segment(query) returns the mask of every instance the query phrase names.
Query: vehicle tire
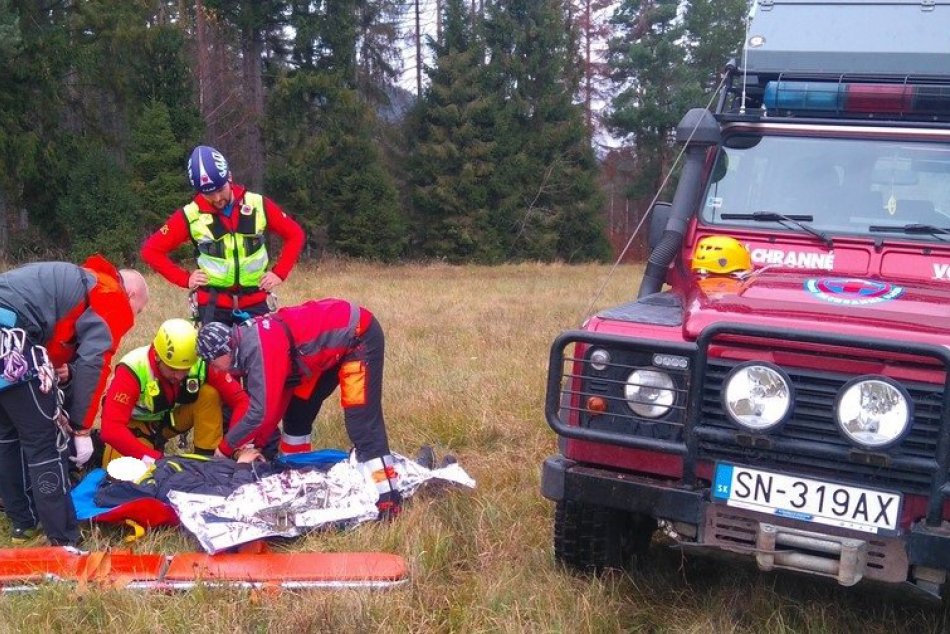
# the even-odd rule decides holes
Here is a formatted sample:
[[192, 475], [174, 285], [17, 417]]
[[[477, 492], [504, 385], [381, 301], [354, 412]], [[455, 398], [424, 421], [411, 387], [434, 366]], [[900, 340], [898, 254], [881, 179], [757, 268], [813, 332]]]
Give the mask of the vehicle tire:
[[657, 524], [653, 517], [569, 500], [559, 500], [556, 505], [554, 525], [554, 549], [556, 559], [569, 567], [579, 571], [598, 574], [609, 569], [631, 570], [635, 564], [635, 559], [647, 551]]

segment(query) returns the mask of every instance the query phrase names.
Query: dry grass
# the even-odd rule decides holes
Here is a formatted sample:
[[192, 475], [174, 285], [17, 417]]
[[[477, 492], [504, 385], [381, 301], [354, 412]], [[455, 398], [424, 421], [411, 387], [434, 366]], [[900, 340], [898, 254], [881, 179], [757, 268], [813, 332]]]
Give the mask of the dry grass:
[[[578, 325], [610, 269], [597, 266], [522, 265], [485, 268], [432, 265], [387, 267], [348, 263], [334, 263], [298, 271], [280, 292], [283, 305], [318, 296], [348, 297], [376, 312], [387, 333], [386, 413], [393, 449], [411, 455], [421, 443], [432, 443], [440, 453], [453, 452], [478, 482], [477, 491], [416, 499], [396, 523], [364, 526], [352, 532], [314, 534], [291, 545], [294, 550], [385, 550], [403, 554], [411, 564], [410, 584], [389, 592], [345, 591], [271, 594], [205, 589], [174, 595], [147, 595], [114, 591], [79, 594], [59, 586], [0, 600], [0, 631], [221, 632], [670, 632], [943, 632], [948, 621], [944, 609], [911, 605], [870, 590], [847, 591], [829, 583], [780, 575], [761, 575], [747, 566], [727, 566], [710, 560], [682, 561], [678, 554], [657, 548], [641, 576], [597, 579], [572, 576], [554, 565], [551, 543], [552, 505], [539, 496], [539, 466], [555, 449], [555, 437], [543, 420], [543, 392], [549, 344], [559, 331]], [[123, 349], [145, 344], [161, 320], [184, 313], [184, 294], [152, 278], [153, 302]], [[634, 296], [639, 269], [621, 266], [596, 304], [603, 308]], [[317, 443], [322, 446], [347, 447], [338, 405], [329, 403], [320, 416]], [[136, 546], [143, 551], [171, 552], [198, 548], [194, 540], [178, 531], [158, 531]], [[91, 546], [119, 545], [122, 533], [110, 529], [88, 532]]]

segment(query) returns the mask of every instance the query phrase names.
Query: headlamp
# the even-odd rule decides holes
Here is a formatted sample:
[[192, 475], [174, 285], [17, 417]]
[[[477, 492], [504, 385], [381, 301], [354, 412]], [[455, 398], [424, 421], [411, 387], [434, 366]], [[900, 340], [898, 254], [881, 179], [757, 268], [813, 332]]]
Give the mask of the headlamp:
[[838, 397], [835, 410], [838, 425], [846, 437], [855, 444], [870, 449], [879, 449], [897, 442], [909, 428], [911, 417], [910, 399], [903, 388], [886, 377], [858, 377], [843, 388]]
[[791, 411], [792, 397], [791, 383], [786, 374], [780, 368], [761, 362], [749, 362], [734, 368], [726, 378], [723, 388], [723, 405], [729, 417], [737, 424], [751, 431], [760, 432], [769, 431], [785, 421]]
[[675, 400], [674, 383], [670, 375], [664, 372], [653, 370], [635, 370], [629, 375], [624, 390], [628, 406], [638, 415], [649, 418], [658, 418], [669, 412]]

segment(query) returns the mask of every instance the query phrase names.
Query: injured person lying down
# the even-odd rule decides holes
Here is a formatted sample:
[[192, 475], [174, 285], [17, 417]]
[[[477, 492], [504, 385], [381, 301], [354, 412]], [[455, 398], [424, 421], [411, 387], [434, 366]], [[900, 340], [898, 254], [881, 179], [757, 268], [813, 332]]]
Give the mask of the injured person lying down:
[[[111, 521], [122, 521], [122, 514], [114, 512], [148, 498], [167, 505], [207, 552], [212, 553], [265, 537], [294, 537], [315, 529], [333, 526], [352, 526], [378, 518], [377, 498], [379, 494], [371, 475], [361, 468], [355, 457], [339, 450], [324, 450], [287, 456], [287, 461], [267, 462], [251, 454], [238, 461], [191, 455], [170, 456], [159, 460], [144, 474], [128, 471], [136, 481], [123, 481], [97, 469], [73, 492], [77, 510], [84, 520], [109, 517]], [[431, 448], [424, 447], [415, 461], [393, 453], [399, 491], [406, 500], [422, 489], [441, 490], [447, 487], [474, 488], [475, 482], [450, 455], [437, 467], [433, 464]], [[139, 523], [150, 524], [147, 518], [138, 518]], [[114, 475], [125, 477], [117, 468]]]

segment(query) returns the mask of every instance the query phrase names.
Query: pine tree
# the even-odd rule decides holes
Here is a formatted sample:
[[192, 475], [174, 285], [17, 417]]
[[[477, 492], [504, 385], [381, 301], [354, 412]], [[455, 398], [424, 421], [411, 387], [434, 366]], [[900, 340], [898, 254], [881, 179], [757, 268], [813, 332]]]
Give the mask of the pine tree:
[[[18, 111], [19, 93], [12, 96], [8, 92], [19, 92], [14, 85], [7, 83], [16, 76], [17, 61], [22, 51], [23, 39], [19, 23], [19, 17], [9, 6], [8, 0], [0, 0], [0, 79], [10, 89], [0, 96], [0, 250], [6, 252], [9, 246], [9, 231], [19, 201], [17, 193], [22, 187], [22, 179], [31, 171], [33, 160], [26, 160], [33, 152], [33, 147], [24, 147], [22, 140], [22, 113]], [[10, 169], [16, 165], [20, 170]]]
[[401, 53], [400, 49], [398, 24], [407, 10], [407, 6], [397, 0], [359, 0], [356, 7], [357, 15], [356, 57], [357, 61], [356, 84], [362, 98], [372, 105], [388, 104], [387, 92], [397, 79], [397, 67]]
[[320, 14], [309, 2], [295, 6], [291, 20], [295, 35], [291, 50], [294, 67], [288, 68], [275, 82], [269, 104], [269, 123], [266, 134], [270, 159], [267, 175], [268, 189], [282, 192], [289, 210], [299, 216], [315, 243], [351, 256], [390, 259], [402, 255], [406, 242], [406, 231], [399, 210], [397, 193], [391, 177], [382, 165], [375, 138], [377, 123], [374, 112], [360, 99], [355, 85], [356, 59], [355, 0], [333, 0]]
[[497, 226], [493, 225], [488, 198], [492, 173], [491, 155], [494, 147], [494, 102], [481, 93], [484, 51], [474, 32], [463, 0], [446, 0], [443, 21], [443, 39], [430, 43], [435, 55], [434, 67], [429, 70], [430, 84], [411, 124], [415, 143], [412, 148], [411, 166], [415, 230], [421, 254], [453, 261], [500, 261], [505, 255]]
[[141, 53], [131, 60], [132, 68], [138, 78], [133, 94], [136, 107], [141, 108], [163, 104], [168, 114], [172, 133], [176, 141], [187, 146], [197, 139], [202, 128], [202, 124], [196, 97], [196, 84], [191, 66], [193, 61], [187, 54], [186, 34], [180, 25], [173, 23], [158, 23], [138, 32], [134, 45]]
[[[59, 256], [73, 234], [83, 235], [89, 227], [107, 226], [69, 210], [68, 198], [101, 196], [100, 205], [88, 204], [88, 209], [111, 207], [116, 201], [131, 196], [131, 180], [109, 179], [109, 186], [126, 189], [125, 194], [96, 189], [77, 191], [73, 187], [86, 186], [94, 179], [78, 180], [72, 177], [77, 166], [88, 161], [87, 148], [110, 155], [108, 163], [123, 173], [127, 171], [133, 123], [147, 100], [156, 98], [175, 103], [179, 133], [189, 135], [194, 123], [187, 69], [181, 54], [181, 35], [171, 21], [159, 22], [148, 5], [117, 0], [91, 0], [81, 3], [35, 3], [18, 1], [0, 6], [0, 39], [6, 43], [0, 55], [0, 77], [5, 89], [0, 97], [0, 160], [4, 163], [0, 180], [0, 205], [3, 209], [2, 228], [11, 230], [13, 257]], [[144, 225], [136, 207], [127, 220]], [[19, 41], [6, 26], [5, 15], [14, 19], [8, 25], [19, 33]], [[135, 249], [131, 238], [118, 250]], [[91, 172], [95, 166], [84, 165], [82, 169]], [[87, 248], [95, 249], [92, 236]], [[111, 240], [115, 247], [124, 238]], [[80, 221], [79, 228], [66, 223]]]
[[610, 44], [610, 61], [616, 79], [623, 79], [620, 92], [614, 97], [609, 122], [615, 134], [628, 135], [636, 146], [640, 177], [633, 183], [629, 195], [634, 198], [651, 196], [657, 189], [672, 161], [673, 151], [670, 134], [690, 105], [697, 105], [702, 99], [701, 90], [693, 72], [684, 61], [688, 58], [685, 40], [686, 31], [682, 21], [677, 19], [678, 0], [624, 0], [614, 18], [619, 34]]
[[[289, 3], [284, 0], [204, 0], [195, 10], [205, 8], [207, 15], [195, 15], [196, 24], [200, 19], [203, 35], [213, 42], [213, 51], [197, 50], [195, 55], [204, 57], [198, 68], [208, 70], [209, 76], [198, 76], [202, 86], [202, 96], [216, 104], [205, 109], [209, 141], [232, 159], [232, 168], [250, 188], [259, 191], [263, 184], [265, 165], [265, 156], [262, 128], [264, 124], [266, 95], [264, 77], [265, 53], [283, 46], [286, 14]], [[228, 68], [225, 73], [211, 71], [210, 55], [216, 55], [218, 63]]]
[[144, 232], [148, 233], [161, 224], [173, 210], [182, 206], [188, 199], [190, 193], [184, 171], [186, 150], [176, 140], [172, 129], [171, 116], [168, 108], [163, 102], [155, 100], [145, 106], [133, 129], [130, 156], [132, 177], [131, 188], [141, 208], [138, 215]]
[[67, 27], [67, 17], [64, 11], [21, 0], [0, 0], [0, 83], [5, 87], [0, 93], [0, 248], [4, 249], [3, 258], [35, 257], [58, 252], [58, 243], [48, 239], [47, 233], [62, 232], [62, 227], [56, 223], [55, 204], [65, 191], [67, 171], [70, 165], [63, 141], [65, 124], [70, 120], [65, 111], [71, 83], [66, 78], [76, 58]]
[[334, 133], [323, 164], [312, 166], [325, 172], [324, 180], [328, 188], [329, 198], [326, 209], [328, 238], [331, 245], [341, 253], [355, 257], [391, 260], [402, 256], [407, 242], [407, 232], [397, 201], [397, 193], [391, 177], [384, 169], [371, 133], [377, 124], [373, 112], [359, 99], [355, 90], [346, 88], [334, 95], [327, 113]]
[[676, 0], [624, 0], [613, 18], [619, 34], [611, 43], [610, 63], [620, 90], [613, 101], [609, 121], [614, 132], [628, 137], [635, 145], [640, 177], [634, 182], [629, 193], [634, 198], [652, 197], [672, 163], [674, 150], [671, 137], [676, 125], [689, 108], [705, 105], [708, 100], [708, 79], [737, 48], [741, 37], [741, 17], [745, 10], [745, 0], [694, 0], [685, 4], [685, 16], [679, 19], [680, 3]]
[[719, 74], [730, 57], [738, 55], [742, 43], [744, 23], [744, 19], [748, 6], [747, 0], [690, 0], [684, 19], [684, 23], [688, 37], [689, 55], [689, 65], [695, 69], [697, 79], [707, 91], [710, 83], [706, 80]]
[[79, 262], [94, 252], [102, 253], [117, 263], [128, 264], [135, 260], [140, 242], [141, 226], [137, 219], [136, 200], [129, 186], [130, 177], [103, 146], [78, 143], [72, 149], [75, 153], [72, 167], [67, 176], [68, 195], [61, 198], [56, 206], [56, 215], [62, 226], [69, 228], [70, 258]]
[[510, 258], [583, 260], [606, 258], [608, 249], [599, 212], [601, 199], [596, 186], [596, 166], [582, 107], [573, 102], [579, 79], [576, 40], [566, 18], [566, 4], [561, 0], [511, 0], [490, 5], [485, 26], [490, 58], [488, 87], [498, 101], [496, 164], [492, 201], [498, 212], [499, 229], [511, 236], [506, 248]]

